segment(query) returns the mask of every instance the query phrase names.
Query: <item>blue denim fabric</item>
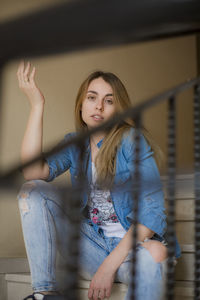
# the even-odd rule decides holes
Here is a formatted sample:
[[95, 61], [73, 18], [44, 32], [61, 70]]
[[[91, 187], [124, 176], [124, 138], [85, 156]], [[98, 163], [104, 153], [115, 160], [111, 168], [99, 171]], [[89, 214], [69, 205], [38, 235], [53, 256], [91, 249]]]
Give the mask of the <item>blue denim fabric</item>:
[[[138, 222], [144, 225], [156, 233], [153, 238], [162, 241], [166, 232], [166, 218], [164, 204], [164, 197], [159, 172], [153, 156], [153, 153], [149, 145], [142, 134], [140, 134], [140, 161], [139, 165], [141, 182], [140, 196], [139, 199]], [[123, 137], [121, 143], [117, 150], [116, 167], [116, 174], [114, 180], [114, 185], [110, 190], [112, 200], [116, 214], [121, 224], [127, 232], [134, 219], [133, 208], [134, 203], [133, 194], [133, 184], [135, 152], [135, 145], [133, 142], [133, 138], [135, 130], [132, 127]], [[70, 168], [72, 185], [74, 186], [78, 185], [79, 163], [79, 149], [73, 145], [46, 159], [50, 170], [48, 181], [52, 180]], [[89, 143], [88, 139], [85, 144], [84, 163], [84, 168], [88, 184], [88, 188], [92, 178], [91, 167], [91, 155]], [[86, 207], [88, 196], [86, 192], [83, 194], [82, 205], [82, 210]], [[69, 140], [77, 134], [75, 133], [68, 133], [61, 142]], [[180, 257], [181, 251], [178, 243], [176, 240], [176, 257]], [[96, 145], [100, 148], [102, 144], [103, 140], [102, 140]], [[97, 225], [93, 224], [97, 233], [99, 229]]]
[[[67, 258], [68, 238], [70, 227], [67, 216], [69, 212], [63, 211], [63, 207], [57, 190], [53, 185], [41, 180], [34, 180], [24, 184], [18, 196], [25, 243], [31, 271], [33, 289], [38, 292], [42, 291], [57, 290], [56, 269], [56, 259], [57, 245], [59, 245], [59, 251], [64, 258]], [[81, 275], [90, 280], [106, 257], [117, 245], [121, 239], [116, 237], [112, 238], [105, 237], [102, 231], [97, 234], [92, 223], [89, 224], [84, 218], [81, 226], [80, 255], [79, 263]], [[157, 300], [161, 299], [164, 281], [164, 275], [165, 262], [160, 263], [156, 263], [148, 251], [140, 245], [138, 245], [137, 252], [136, 299], [139, 300]], [[131, 269], [131, 260], [132, 252], [130, 251], [124, 262], [120, 266], [116, 274], [116, 281], [124, 283], [128, 285], [128, 289], [125, 300], [129, 300], [131, 291], [130, 287]]]

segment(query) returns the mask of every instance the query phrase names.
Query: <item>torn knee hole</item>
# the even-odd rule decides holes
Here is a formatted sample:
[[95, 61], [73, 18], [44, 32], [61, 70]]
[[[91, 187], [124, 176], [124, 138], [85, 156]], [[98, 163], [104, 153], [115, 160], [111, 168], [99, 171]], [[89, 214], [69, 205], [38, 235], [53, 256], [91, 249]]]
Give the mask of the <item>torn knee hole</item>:
[[19, 206], [20, 210], [23, 215], [28, 212], [29, 212], [29, 206], [27, 201], [31, 192], [36, 185], [37, 184], [33, 181], [29, 181], [25, 183], [24, 183], [19, 194], [18, 194]]
[[142, 244], [142, 246], [148, 250], [150, 254], [156, 262], [160, 262], [164, 261], [167, 257], [167, 250], [166, 246], [164, 246], [161, 242], [155, 241], [149, 241]]
[[21, 194], [23, 195], [20, 195], [19, 207], [21, 211], [23, 214], [29, 212], [29, 207], [27, 201], [27, 196], [29, 196], [25, 193]]
[[36, 183], [33, 181], [29, 181], [25, 183], [24, 184], [22, 188], [23, 191], [29, 190], [36, 186]]
[[33, 181], [29, 181], [24, 184], [29, 187], [29, 186], [32, 187], [36, 186], [36, 183]]
[[28, 198], [31, 191], [32, 191], [33, 187], [35, 187], [35, 183], [31, 181], [32, 182], [28, 182], [23, 185], [21, 190], [19, 194], [18, 193], [18, 197], [19, 201], [21, 199], [26, 199]]
[[29, 196], [28, 195], [27, 193], [21, 193], [20, 196], [20, 198], [25, 199]]

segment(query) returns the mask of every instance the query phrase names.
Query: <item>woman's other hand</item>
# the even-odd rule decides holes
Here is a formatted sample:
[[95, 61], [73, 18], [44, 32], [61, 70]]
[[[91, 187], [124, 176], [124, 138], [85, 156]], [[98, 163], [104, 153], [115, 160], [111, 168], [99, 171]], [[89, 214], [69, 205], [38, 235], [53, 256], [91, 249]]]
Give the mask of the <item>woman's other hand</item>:
[[90, 286], [88, 292], [88, 298], [91, 300], [97, 300], [102, 299], [109, 298], [111, 294], [111, 291], [115, 276], [115, 273], [114, 273], [107, 268], [102, 264], [97, 271], [93, 277], [91, 281]]
[[29, 61], [25, 67], [25, 65], [24, 61], [22, 61], [19, 66], [18, 69], [17, 74], [19, 85], [19, 87], [25, 94], [27, 96], [32, 107], [42, 104], [44, 104], [45, 100], [43, 95], [39, 88], [37, 86], [35, 82], [35, 74], [36, 70], [34, 66], [31, 72], [31, 64]]

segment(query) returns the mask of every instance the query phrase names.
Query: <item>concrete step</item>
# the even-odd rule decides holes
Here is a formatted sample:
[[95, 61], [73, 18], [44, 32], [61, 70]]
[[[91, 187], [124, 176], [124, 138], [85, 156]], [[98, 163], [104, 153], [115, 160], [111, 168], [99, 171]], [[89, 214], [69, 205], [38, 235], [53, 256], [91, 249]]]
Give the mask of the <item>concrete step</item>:
[[5, 300], [21, 300], [23, 299], [30, 294], [32, 294], [31, 282], [31, 278], [30, 274], [20, 274], [15, 273], [17, 274], [6, 274], [5, 277], [7, 288], [7, 299]]
[[[7, 300], [21, 300], [28, 295], [32, 293], [31, 284], [31, 279], [30, 274], [25, 274], [27, 273], [21, 274], [6, 274], [5, 278], [7, 283]], [[188, 281], [189, 282], [183, 281], [176, 281], [175, 296], [176, 294], [175, 300], [193, 300], [193, 283]], [[127, 286], [123, 284], [115, 283], [112, 292], [112, 296], [108, 300], [123, 300], [127, 290]], [[80, 300], [88, 300], [87, 293], [89, 286], [90, 282], [85, 280], [80, 280], [79, 282]]]
[[[7, 283], [7, 300], [21, 300], [25, 297], [30, 294], [32, 294], [31, 283], [31, 279], [30, 274], [6, 274], [5, 278]], [[127, 290], [127, 286], [123, 284], [121, 284], [115, 283], [113, 287], [112, 294], [112, 296], [108, 299], [113, 300], [122, 300], [124, 297]], [[80, 280], [79, 283], [80, 300], [88, 300], [87, 293], [89, 286], [90, 282], [85, 280]]]

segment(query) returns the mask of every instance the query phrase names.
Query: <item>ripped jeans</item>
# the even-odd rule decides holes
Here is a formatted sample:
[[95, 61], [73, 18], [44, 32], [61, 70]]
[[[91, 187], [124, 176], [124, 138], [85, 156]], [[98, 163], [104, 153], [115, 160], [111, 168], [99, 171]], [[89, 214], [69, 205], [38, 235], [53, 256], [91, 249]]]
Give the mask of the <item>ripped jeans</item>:
[[[67, 238], [69, 231], [69, 222], [66, 214], [61, 207], [61, 201], [55, 187], [51, 184], [41, 180], [33, 180], [24, 184], [18, 196], [24, 239], [31, 272], [33, 291], [54, 291], [58, 289], [56, 278], [56, 263], [57, 241], [61, 247], [60, 252], [64, 254], [68, 246]], [[80, 234], [80, 258], [79, 258], [81, 273], [85, 275], [85, 279], [91, 279], [96, 272], [103, 261], [116, 246], [120, 242], [121, 238], [112, 237], [112, 238], [104, 236], [103, 233], [97, 234], [93, 227], [83, 220], [81, 227]], [[160, 263], [155, 262], [149, 251], [140, 244], [138, 244], [137, 249], [136, 296], [136, 300], [157, 300], [162, 299], [166, 260]], [[128, 285], [127, 293], [124, 299], [129, 300], [131, 291], [130, 287], [131, 269], [131, 250], [122, 265], [121, 264], [116, 273], [116, 281], [124, 283]]]

